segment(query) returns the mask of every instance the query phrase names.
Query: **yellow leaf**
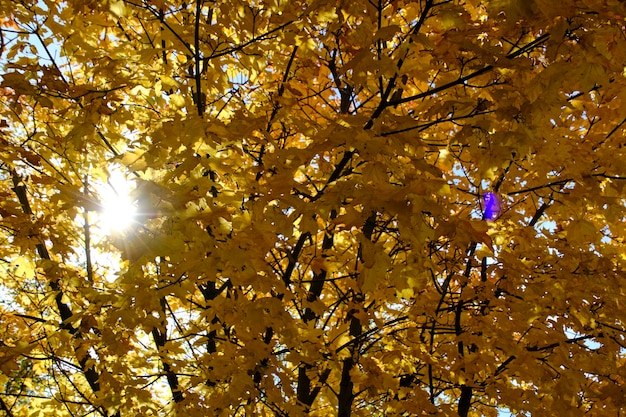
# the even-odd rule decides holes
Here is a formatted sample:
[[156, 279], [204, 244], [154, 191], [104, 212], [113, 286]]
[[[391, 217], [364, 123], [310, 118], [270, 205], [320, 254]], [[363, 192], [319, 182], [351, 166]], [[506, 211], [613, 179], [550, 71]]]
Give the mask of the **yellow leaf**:
[[169, 97], [170, 104], [175, 108], [179, 109], [184, 107], [185, 105], [185, 101], [184, 97], [180, 94], [174, 93], [176, 94], [171, 94]]
[[389, 25], [391, 26], [386, 26], [378, 30], [374, 36], [374, 41], [380, 40], [383, 41], [387, 41], [393, 38], [393, 37], [396, 33], [401, 32], [401, 30], [400, 26], [396, 25]]
[[146, 168], [147, 164], [145, 160], [142, 156], [143, 155], [143, 151], [135, 149], [136, 150], [130, 150], [125, 153], [121, 160], [121, 163], [126, 166], [131, 167], [135, 171], [140, 171]]
[[126, 17], [128, 14], [128, 10], [123, 0], [120, 0], [116, 1], [110, 1], [109, 6], [111, 13], [112, 13], [117, 17]]

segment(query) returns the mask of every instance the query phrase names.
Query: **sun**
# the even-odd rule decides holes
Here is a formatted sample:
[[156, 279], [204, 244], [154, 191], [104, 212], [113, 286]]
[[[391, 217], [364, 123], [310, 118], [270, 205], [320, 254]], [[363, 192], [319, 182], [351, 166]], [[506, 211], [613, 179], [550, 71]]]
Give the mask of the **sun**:
[[137, 213], [137, 207], [131, 196], [134, 187], [121, 171], [113, 170], [110, 174], [106, 184], [104, 184], [99, 191], [100, 202], [101, 208], [98, 221], [100, 227], [106, 232], [117, 232], [125, 230], [135, 222]]

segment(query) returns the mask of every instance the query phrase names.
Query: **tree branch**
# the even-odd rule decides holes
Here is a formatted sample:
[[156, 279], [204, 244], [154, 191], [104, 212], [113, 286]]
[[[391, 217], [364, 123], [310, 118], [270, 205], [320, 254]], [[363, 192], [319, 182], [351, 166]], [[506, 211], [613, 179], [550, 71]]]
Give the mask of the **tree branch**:
[[[381, 91], [381, 98], [379, 104], [370, 117], [367, 123], [365, 124], [364, 129], [368, 130], [372, 128], [375, 121], [389, 105], [394, 105], [388, 99], [395, 86], [396, 80], [398, 76], [398, 71], [401, 69], [408, 54], [408, 49], [403, 58], [398, 59], [397, 70], [391, 79], [390, 79], [384, 92]], [[425, 4], [419, 19], [414, 28], [412, 29], [411, 34], [418, 34], [427, 16], [434, 4], [433, 0], [426, 0]], [[409, 44], [413, 42], [412, 38], [409, 36]], [[395, 104], [398, 100], [393, 101]]]
[[[59, 279], [54, 273], [49, 276], [48, 284], [50, 288], [55, 294], [55, 301], [59, 315], [61, 319], [60, 328], [67, 331], [77, 339], [82, 337], [78, 329], [73, 327], [70, 321], [73, 314], [69, 305], [63, 302], [64, 294], [59, 282]], [[100, 392], [100, 386], [98, 381], [99, 375], [95, 369], [94, 365], [87, 366], [89, 361], [93, 362], [94, 360], [89, 353], [79, 353], [77, 348], [73, 347], [77, 359], [81, 370], [91, 389], [94, 394]], [[33, 212], [30, 205], [27, 194], [26, 189], [21, 177], [13, 169], [12, 173], [13, 189], [22, 207], [23, 212], [27, 215], [32, 216]], [[40, 258], [50, 262], [53, 262], [51, 257], [44, 243], [36, 243], [36, 250]], [[108, 416], [107, 410], [102, 410], [103, 415]], [[119, 410], [113, 416], [119, 417]]]
[[200, 64], [201, 64], [200, 41], [200, 17], [202, 8], [203, 0], [196, 0], [195, 26], [194, 39], [194, 58], [195, 72], [196, 98], [195, 102], [198, 114], [201, 118], [203, 116], [205, 109], [205, 102], [206, 100], [203, 95], [201, 80], [201, 69]]
[[[483, 68], [465, 76], [460, 77], [456, 80], [434, 88], [422, 93], [388, 102], [385, 106], [393, 106], [428, 97], [453, 87], [464, 84], [467, 81], [490, 71], [496, 67], [493, 65], [488, 65]], [[507, 55], [505, 59], [512, 59], [530, 51], [535, 47], [544, 42], [549, 38], [550, 34], [545, 34], [536, 39], [523, 47]]]
[[161, 297], [160, 301], [162, 318], [161, 324], [161, 328], [153, 327], [152, 332], [153, 339], [157, 348], [169, 388], [171, 392], [173, 401], [176, 403], [180, 403], [184, 399], [183, 394], [179, 387], [178, 375], [173, 371], [169, 362], [164, 356], [166, 352], [163, 348], [167, 342], [167, 334], [165, 317], [166, 313], [166, 302], [165, 297]]
[[550, 183], [538, 186], [527, 188], [520, 190], [507, 193], [505, 194], [508, 195], [513, 195], [530, 192], [559, 185], [564, 185], [568, 183], [569, 182], [573, 181], [573, 179], [569, 178], [561, 180], [552, 182], [550, 182]]

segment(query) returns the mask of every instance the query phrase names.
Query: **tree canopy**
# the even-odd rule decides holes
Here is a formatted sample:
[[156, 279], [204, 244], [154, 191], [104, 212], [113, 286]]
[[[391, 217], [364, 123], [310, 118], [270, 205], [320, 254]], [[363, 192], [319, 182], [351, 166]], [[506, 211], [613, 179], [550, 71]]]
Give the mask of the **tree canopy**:
[[[626, 412], [625, 202], [626, 4], [620, 1], [414, 0], [63, 0], [0, 0], [0, 416], [398, 416], [497, 416], [503, 409], [520, 416], [621, 416]], [[124, 197], [134, 206], [108, 213]]]

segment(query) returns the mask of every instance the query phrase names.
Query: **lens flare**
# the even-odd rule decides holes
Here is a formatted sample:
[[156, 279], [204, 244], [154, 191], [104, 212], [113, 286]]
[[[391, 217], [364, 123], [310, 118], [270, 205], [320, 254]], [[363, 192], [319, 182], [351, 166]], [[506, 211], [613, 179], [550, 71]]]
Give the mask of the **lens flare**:
[[486, 192], [483, 197], [484, 207], [484, 211], [483, 215], [485, 220], [493, 220], [499, 216], [501, 212], [501, 207], [499, 198], [496, 193], [490, 192]]

